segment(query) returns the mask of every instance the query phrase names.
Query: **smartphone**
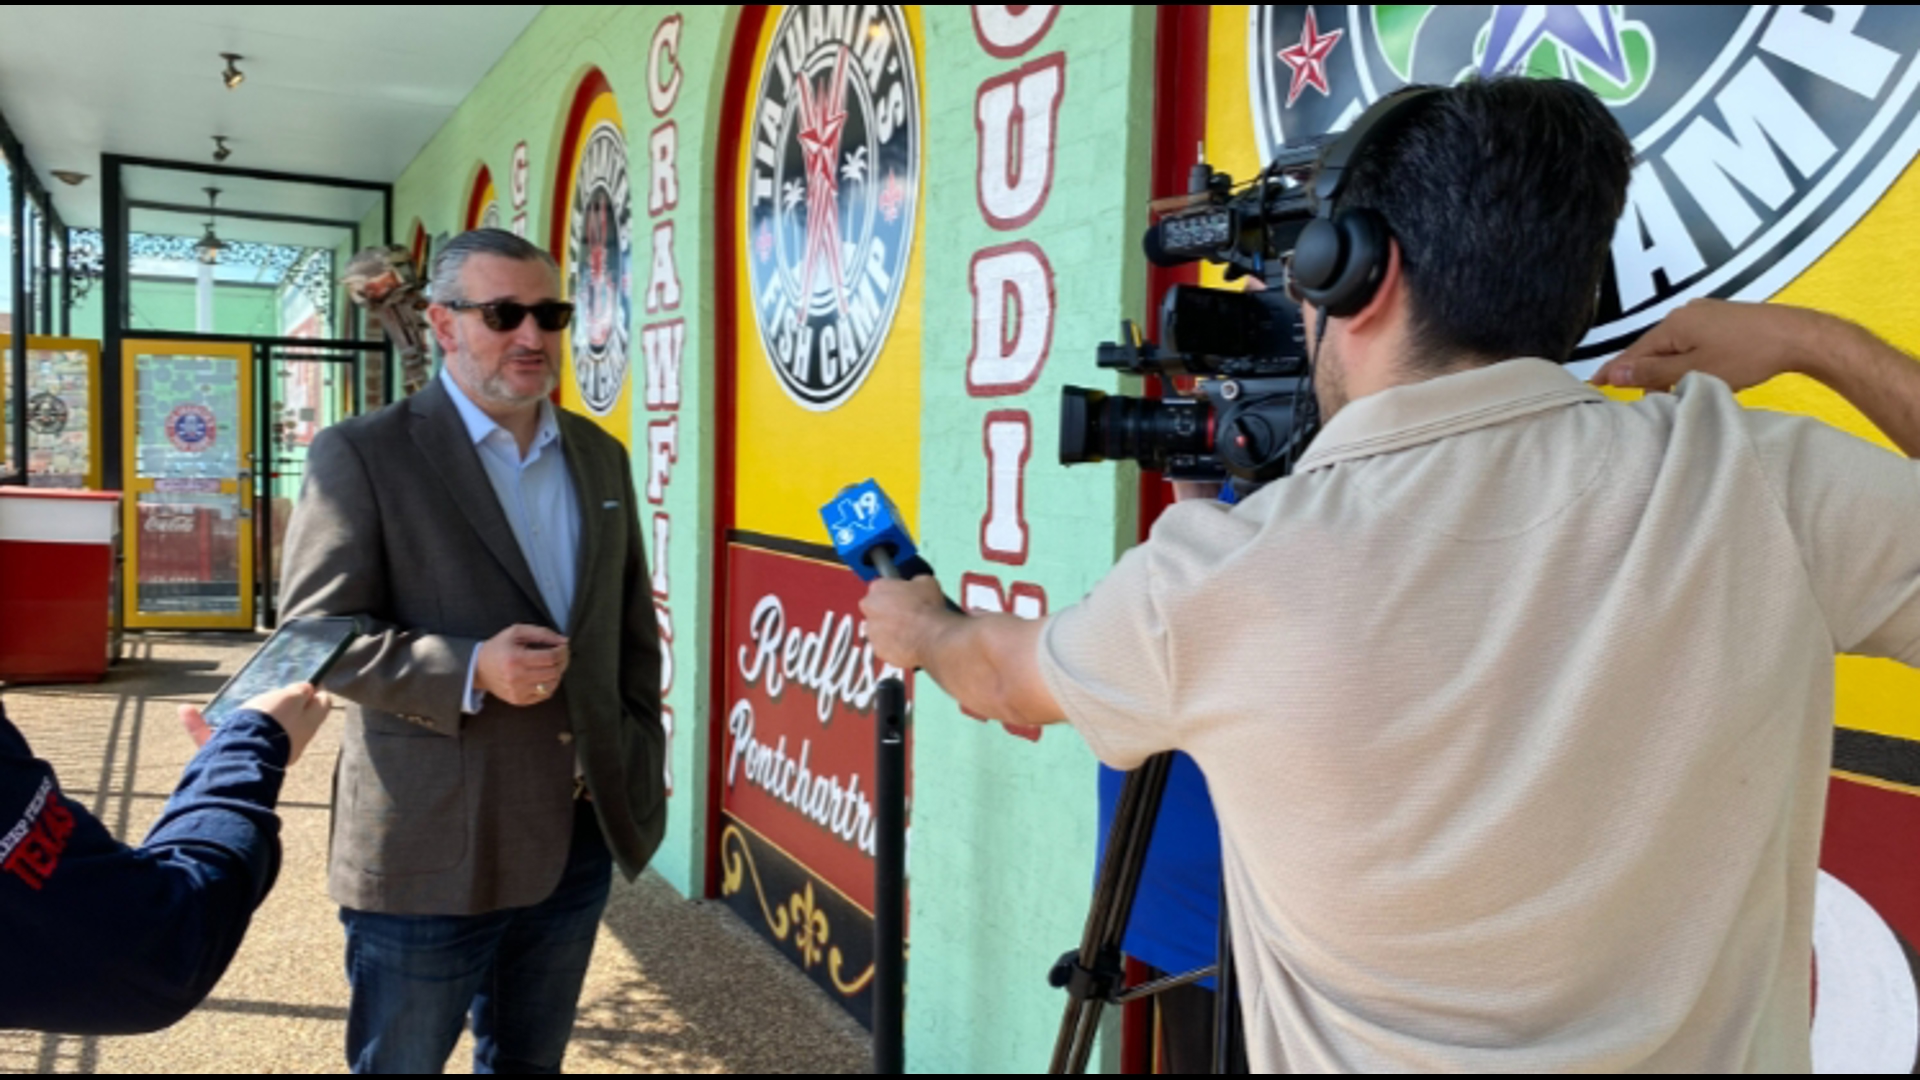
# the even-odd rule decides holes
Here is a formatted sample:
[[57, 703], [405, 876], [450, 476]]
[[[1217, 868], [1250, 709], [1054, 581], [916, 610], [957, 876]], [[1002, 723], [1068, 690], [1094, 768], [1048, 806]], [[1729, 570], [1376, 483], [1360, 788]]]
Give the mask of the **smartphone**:
[[245, 703], [261, 693], [305, 682], [319, 687], [326, 674], [361, 630], [361, 620], [351, 617], [302, 617], [285, 621], [202, 710], [209, 727], [218, 727]]

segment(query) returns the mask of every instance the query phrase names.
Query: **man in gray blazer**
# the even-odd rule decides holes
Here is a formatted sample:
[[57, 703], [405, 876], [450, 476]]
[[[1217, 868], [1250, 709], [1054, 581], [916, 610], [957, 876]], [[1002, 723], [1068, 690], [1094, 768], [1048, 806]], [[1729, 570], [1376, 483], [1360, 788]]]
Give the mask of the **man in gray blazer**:
[[329, 880], [346, 932], [349, 986], [348, 1063], [356, 1071], [440, 1071], [469, 1012], [476, 1037], [474, 1071], [554, 1071], [561, 1064], [614, 864], [631, 880], [658, 846], [665, 823], [665, 739], [659, 712], [660, 645], [627, 451], [593, 423], [551, 405], [571, 305], [561, 302], [557, 269], [547, 253], [503, 230], [481, 229], [453, 238], [434, 260], [430, 321], [447, 360], [440, 377], [407, 400], [325, 429], [311, 445], [305, 486], [286, 538], [283, 587], [286, 615], [359, 615], [375, 621], [335, 668], [326, 687], [352, 703], [336, 775]]

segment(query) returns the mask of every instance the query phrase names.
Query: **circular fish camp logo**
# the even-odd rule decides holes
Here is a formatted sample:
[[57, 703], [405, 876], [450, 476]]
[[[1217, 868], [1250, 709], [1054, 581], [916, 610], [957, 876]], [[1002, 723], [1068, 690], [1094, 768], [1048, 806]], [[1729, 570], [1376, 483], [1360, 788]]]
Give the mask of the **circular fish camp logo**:
[[44, 436], [57, 436], [65, 431], [71, 416], [71, 411], [65, 400], [49, 391], [41, 391], [30, 397], [27, 407], [27, 426], [32, 433]]
[[884, 343], [905, 286], [918, 189], [920, 112], [913, 55], [905, 17], [898, 6], [798, 6], [787, 6], [771, 39], [752, 110], [743, 243], [758, 332], [775, 373], [792, 400], [813, 411], [831, 410], [848, 400], [866, 379]]
[[1469, 77], [1513, 73], [1578, 80], [1610, 106], [1638, 152], [1628, 205], [1617, 230], [1598, 321], [1579, 349], [1581, 359], [1611, 354], [1686, 301], [1705, 296], [1754, 300], [1769, 298], [1806, 269], [1866, 213], [1920, 149], [1916, 119], [1920, 9], [1904, 6], [1373, 5], [1252, 7], [1249, 30], [1252, 113], [1263, 161], [1278, 148], [1346, 128], [1372, 100], [1410, 83], [1449, 84]]
[[577, 307], [571, 337], [575, 380], [583, 402], [596, 415], [607, 415], [615, 405], [629, 366], [631, 312], [630, 277], [631, 256], [631, 221], [626, 143], [619, 126], [603, 121], [594, 127], [583, 143], [571, 199], [568, 259], [568, 293]]
[[184, 404], [173, 409], [165, 421], [164, 428], [167, 437], [172, 446], [179, 451], [193, 453], [203, 452], [213, 446], [217, 433], [216, 419], [212, 410], [201, 404]]

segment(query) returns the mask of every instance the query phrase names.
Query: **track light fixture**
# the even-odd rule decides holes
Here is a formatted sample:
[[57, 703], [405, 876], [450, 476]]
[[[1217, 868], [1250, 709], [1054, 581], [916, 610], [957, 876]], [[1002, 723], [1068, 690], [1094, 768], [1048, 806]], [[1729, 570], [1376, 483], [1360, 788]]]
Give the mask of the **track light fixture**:
[[215, 149], [211, 157], [216, 163], [223, 162], [231, 155], [232, 151], [227, 145], [225, 136], [216, 135], [212, 136], [215, 145]]
[[245, 76], [235, 65], [235, 61], [244, 58], [238, 54], [228, 53], [220, 53], [221, 57], [227, 61], [227, 65], [222, 74], [224, 85], [230, 90], [237, 88], [244, 80]]

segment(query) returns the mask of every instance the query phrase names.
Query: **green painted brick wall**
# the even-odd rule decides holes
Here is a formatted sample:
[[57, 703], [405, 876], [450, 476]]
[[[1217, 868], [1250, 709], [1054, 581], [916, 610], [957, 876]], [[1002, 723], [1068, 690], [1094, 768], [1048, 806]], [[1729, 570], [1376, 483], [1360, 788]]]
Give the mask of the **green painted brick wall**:
[[[1022, 58], [996, 60], [979, 45], [966, 7], [925, 8], [925, 196], [923, 366], [921, 543], [952, 594], [967, 570], [1040, 585], [1054, 610], [1071, 603], [1102, 575], [1133, 536], [1135, 472], [1107, 465], [1064, 470], [1054, 462], [1059, 389], [1064, 383], [1136, 391], [1093, 365], [1094, 347], [1141, 307], [1145, 275], [1136, 254], [1148, 176], [1152, 8], [1065, 7], [1044, 37]], [[661, 19], [680, 14], [682, 86], [670, 116], [677, 126], [680, 205], [672, 212], [686, 326], [678, 455], [664, 507], [672, 517], [671, 583], [675, 787], [668, 834], [653, 868], [689, 896], [703, 889], [712, 604], [715, 282], [712, 232], [719, 111], [738, 8], [547, 7], [395, 182], [395, 242], [407, 243], [416, 217], [433, 236], [458, 230], [478, 164], [489, 166], [507, 217], [512, 147], [524, 138], [530, 153], [528, 237], [546, 243], [558, 147], [574, 88], [590, 65], [605, 73], [625, 122], [634, 197], [635, 343], [644, 318], [647, 134], [654, 122], [646, 98], [648, 44]], [[930, 680], [921, 680], [917, 695], [908, 1061], [914, 1071], [1006, 1071], [1044, 1068], [1065, 999], [1044, 982], [1051, 961], [1078, 941], [1095, 867], [1095, 760], [1072, 731], [1055, 728], [1033, 743], [963, 716]], [[1041, 214], [1012, 233], [990, 229], [976, 204], [975, 98], [982, 81], [1058, 51], [1067, 59], [1053, 186]], [[1017, 239], [1039, 244], [1053, 269], [1056, 300], [1052, 345], [1036, 385], [1017, 397], [969, 398], [965, 368], [974, 323], [968, 271], [975, 250]], [[1027, 563], [1010, 567], [982, 560], [978, 539], [987, 501], [981, 425], [988, 410], [1022, 408], [1033, 418], [1033, 456], [1026, 469], [1026, 517], [1032, 539]], [[636, 399], [632, 439], [636, 487], [644, 489], [646, 411]]]
[[[711, 473], [712, 469], [711, 330], [714, 318], [710, 230], [714, 137], [722, 88], [719, 79], [737, 12], [732, 8], [608, 7], [548, 7], [539, 15], [395, 183], [395, 242], [407, 244], [416, 218], [432, 236], [460, 230], [473, 178], [483, 162], [493, 176], [505, 221], [513, 217], [510, 190], [513, 148], [523, 139], [529, 148], [528, 239], [547, 245], [558, 156], [574, 91], [589, 68], [603, 72], [620, 109], [629, 149], [629, 175], [634, 197], [635, 380], [645, 378], [638, 346], [652, 222], [647, 218], [648, 136], [654, 125], [646, 91], [648, 46], [661, 19], [677, 13], [684, 19], [680, 41], [681, 89], [669, 115], [678, 128], [679, 207], [671, 212], [683, 299], [679, 314], [689, 327], [681, 375], [680, 444], [664, 507], [674, 523], [667, 557], [671, 586], [673, 688], [666, 701], [676, 720], [672, 765], [676, 783], [665, 841], [652, 867], [680, 890], [696, 896], [703, 888], [706, 781], [707, 648], [711, 632]], [[637, 399], [633, 415], [636, 488], [645, 491], [645, 410]]]
[[[995, 59], [978, 43], [967, 7], [926, 8], [928, 152], [927, 236], [923, 371], [921, 544], [951, 594], [966, 570], [1044, 587], [1051, 610], [1073, 603], [1105, 573], [1134, 532], [1137, 472], [1099, 464], [1066, 469], [1057, 463], [1059, 389], [1064, 383], [1118, 390], [1116, 377], [1093, 366], [1096, 345], [1115, 336], [1121, 316], [1137, 313], [1146, 284], [1135, 244], [1145, 221], [1153, 9], [1106, 6], [1063, 7], [1047, 34], [1018, 58]], [[1078, 944], [1091, 886], [1096, 838], [1096, 761], [1075, 732], [1055, 726], [1033, 743], [966, 717], [924, 677], [916, 687], [916, 756], [907, 1045], [914, 1068], [943, 1071], [1039, 1070], [1046, 1066], [1065, 998], [1044, 983], [1053, 959]], [[1052, 188], [1037, 217], [1020, 229], [999, 231], [987, 225], [977, 204], [976, 96], [981, 82], [1057, 52], [1066, 56]], [[1035, 386], [1019, 396], [969, 398], [966, 371], [975, 320], [969, 277], [973, 252], [1017, 240], [1033, 241], [1052, 267], [1055, 298], [1052, 342]], [[1019, 567], [984, 560], [979, 533], [989, 504], [982, 427], [988, 411], [1023, 408], [1032, 419], [1032, 456], [1024, 471], [1029, 560]]]

